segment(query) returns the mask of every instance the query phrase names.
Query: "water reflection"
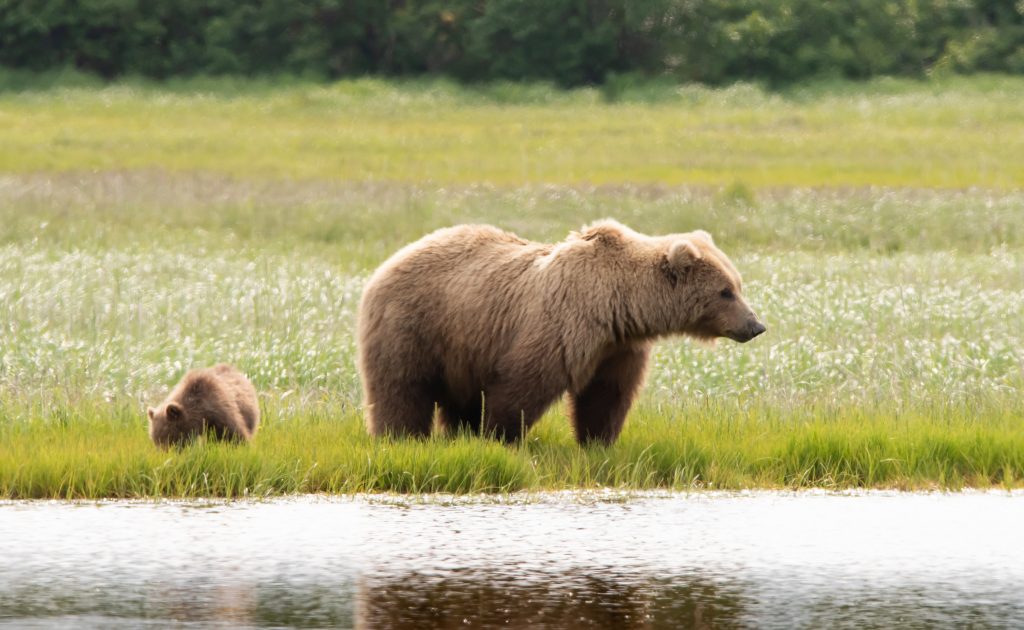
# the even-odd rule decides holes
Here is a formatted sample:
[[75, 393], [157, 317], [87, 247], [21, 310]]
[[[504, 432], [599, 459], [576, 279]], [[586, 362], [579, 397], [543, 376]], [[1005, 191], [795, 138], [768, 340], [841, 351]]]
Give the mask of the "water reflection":
[[671, 496], [622, 501], [565, 494], [522, 505], [469, 502], [416, 504], [390, 499], [325, 500], [315, 499], [229, 504], [75, 504], [36, 502], [0, 505], [0, 625], [11, 627], [269, 627], [440, 628], [487, 627], [537, 628], [906, 627], [1008, 627], [1024, 625], [1024, 547], [1018, 543], [1024, 523], [1024, 495], [970, 493], [954, 495], [764, 495], [709, 495]]
[[7, 591], [0, 598], [0, 625], [19, 628], [31, 623], [38, 627], [54, 627], [65, 625], [76, 627], [106, 627], [120, 623], [130, 626], [151, 624], [163, 627], [170, 623], [208, 627], [211, 623], [234, 627], [353, 627], [355, 586], [351, 583], [326, 585], [291, 583], [265, 584], [237, 583], [233, 585], [219, 584], [211, 580], [197, 580], [191, 583], [164, 583], [157, 581], [137, 585], [113, 582], [78, 588], [67, 584], [32, 585]]
[[428, 627], [433, 628], [496, 627], [529, 628], [704, 628], [736, 626], [742, 617], [741, 594], [737, 589], [700, 579], [681, 579], [674, 582], [650, 580], [640, 582], [603, 576], [570, 574], [546, 576], [543, 582], [525, 583], [508, 574], [480, 574], [472, 576], [422, 580], [416, 575], [365, 580], [359, 587], [357, 627], [410, 629]]

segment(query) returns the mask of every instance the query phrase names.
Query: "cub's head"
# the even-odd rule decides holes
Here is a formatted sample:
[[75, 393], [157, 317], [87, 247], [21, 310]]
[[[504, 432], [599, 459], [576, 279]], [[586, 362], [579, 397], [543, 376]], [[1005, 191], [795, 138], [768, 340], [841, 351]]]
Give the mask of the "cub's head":
[[156, 408], [149, 407], [147, 411], [149, 422], [149, 434], [154, 444], [161, 447], [180, 446], [203, 432], [203, 423], [201, 418], [191, 418], [186, 408], [177, 402], [168, 402]]
[[670, 303], [679, 308], [672, 318], [679, 332], [707, 340], [723, 337], [744, 343], [765, 332], [766, 328], [743, 299], [741, 278], [730, 260], [714, 244], [709, 233], [702, 231], [665, 237], [665, 248], [661, 262], [661, 270], [667, 281], [671, 295]]

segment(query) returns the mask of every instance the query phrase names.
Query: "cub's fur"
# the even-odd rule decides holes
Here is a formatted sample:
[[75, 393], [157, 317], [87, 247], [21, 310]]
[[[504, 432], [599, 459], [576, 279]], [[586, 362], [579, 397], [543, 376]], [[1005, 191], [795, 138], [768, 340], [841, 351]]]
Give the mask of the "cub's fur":
[[249, 380], [233, 366], [226, 364], [219, 364], [211, 368], [193, 369], [186, 374], [161, 405], [147, 410], [149, 421], [149, 434], [155, 444], [162, 447], [182, 445], [189, 440], [208, 431], [217, 439], [247, 442], [255, 435], [259, 421], [259, 410], [256, 392]]

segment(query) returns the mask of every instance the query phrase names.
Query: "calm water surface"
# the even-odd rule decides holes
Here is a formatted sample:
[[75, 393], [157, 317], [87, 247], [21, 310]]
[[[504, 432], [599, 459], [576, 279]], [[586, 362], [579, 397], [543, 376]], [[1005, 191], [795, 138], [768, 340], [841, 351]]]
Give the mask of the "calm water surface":
[[558, 494], [502, 499], [305, 498], [259, 502], [70, 503], [40, 502], [0, 503], [0, 627], [140, 627], [583, 628], [776, 627], [782, 628], [863, 627], [1024, 627], [1024, 493], [953, 494], [850, 494], [798, 493], [613, 495], [609, 494]]

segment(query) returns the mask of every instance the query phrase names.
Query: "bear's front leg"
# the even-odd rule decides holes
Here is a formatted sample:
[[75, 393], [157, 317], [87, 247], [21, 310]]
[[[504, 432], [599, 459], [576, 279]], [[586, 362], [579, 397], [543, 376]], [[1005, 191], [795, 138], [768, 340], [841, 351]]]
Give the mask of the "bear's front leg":
[[577, 440], [582, 445], [590, 443], [609, 445], [617, 439], [633, 401], [642, 384], [650, 350], [647, 344], [635, 346], [627, 346], [618, 350], [600, 364], [593, 377], [581, 391], [570, 395], [570, 412]]

